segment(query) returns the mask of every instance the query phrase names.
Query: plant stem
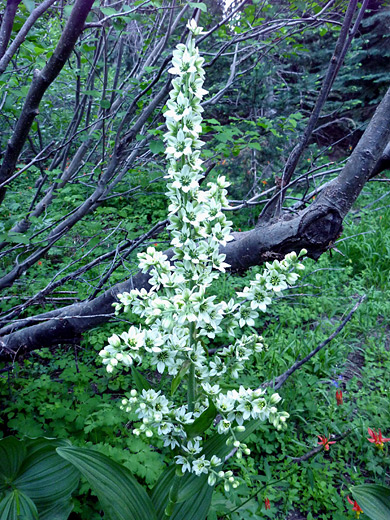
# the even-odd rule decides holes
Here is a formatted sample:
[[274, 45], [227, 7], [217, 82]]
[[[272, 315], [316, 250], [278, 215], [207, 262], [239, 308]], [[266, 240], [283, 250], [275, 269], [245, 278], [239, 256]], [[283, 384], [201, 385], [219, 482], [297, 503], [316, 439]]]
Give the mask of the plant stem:
[[[196, 395], [195, 365], [191, 360], [188, 376], [188, 387], [187, 394], [188, 412], [194, 412], [194, 407]], [[195, 324], [191, 323], [189, 327], [190, 333], [190, 347], [192, 348], [196, 345], [195, 330]]]
[[195, 366], [193, 362], [191, 362], [189, 370], [188, 379], [188, 387], [187, 394], [188, 406], [188, 410], [189, 412], [193, 412], [194, 410], [195, 396], [195, 384], [196, 386], [195, 377]]

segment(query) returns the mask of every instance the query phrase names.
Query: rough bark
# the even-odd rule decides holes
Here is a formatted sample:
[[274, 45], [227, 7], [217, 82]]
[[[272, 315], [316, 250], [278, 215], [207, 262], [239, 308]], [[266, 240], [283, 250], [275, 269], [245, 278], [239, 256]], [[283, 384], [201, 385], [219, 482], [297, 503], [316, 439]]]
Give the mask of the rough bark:
[[[389, 147], [390, 135], [390, 89], [389, 89], [357, 146], [339, 176], [325, 188], [316, 201], [293, 218], [286, 216], [247, 232], [233, 234], [236, 238], [223, 249], [232, 271], [244, 271], [253, 266], [275, 258], [281, 258], [290, 251], [306, 248], [310, 257], [317, 259], [322, 253], [330, 248], [341, 232], [343, 219], [357, 198], [362, 188], [383, 159]], [[131, 279], [113, 287], [97, 298], [89, 302], [78, 303], [64, 308], [55, 315], [51, 313], [33, 318], [35, 323], [41, 319], [48, 320], [5, 335], [0, 342], [0, 359], [11, 359], [20, 354], [36, 349], [73, 341], [85, 331], [109, 320], [113, 315], [112, 305], [116, 300], [116, 295], [134, 288], [148, 287], [148, 275], [139, 273]]]

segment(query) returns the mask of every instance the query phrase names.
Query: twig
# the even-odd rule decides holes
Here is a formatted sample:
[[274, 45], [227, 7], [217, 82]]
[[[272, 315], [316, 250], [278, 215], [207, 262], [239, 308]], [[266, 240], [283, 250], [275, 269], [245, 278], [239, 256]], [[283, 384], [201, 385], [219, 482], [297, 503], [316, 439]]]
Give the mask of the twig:
[[292, 374], [308, 361], [336, 337], [345, 326], [351, 319], [353, 315], [366, 298], [366, 295], [362, 295], [347, 316], [332, 334], [325, 340], [307, 355], [306, 357], [299, 361], [296, 361], [289, 369], [279, 376], [272, 381], [267, 382], [260, 386], [265, 387], [272, 386], [272, 388], [276, 390], [279, 389]]

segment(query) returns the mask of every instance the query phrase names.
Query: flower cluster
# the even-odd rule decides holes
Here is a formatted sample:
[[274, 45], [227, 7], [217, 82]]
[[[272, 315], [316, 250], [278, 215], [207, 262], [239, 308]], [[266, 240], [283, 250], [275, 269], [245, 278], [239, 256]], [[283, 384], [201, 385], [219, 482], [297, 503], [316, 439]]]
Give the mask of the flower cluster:
[[[238, 295], [241, 301], [217, 301], [216, 296], [208, 296], [207, 291], [214, 280], [227, 268], [226, 256], [218, 250], [232, 240], [231, 225], [221, 209], [229, 204], [226, 197], [229, 184], [222, 175], [204, 189], [201, 185], [203, 173], [200, 149], [203, 144], [199, 137], [202, 119], [201, 98], [207, 93], [203, 88], [204, 76], [203, 63], [193, 38], [202, 30], [193, 21], [188, 25], [191, 34], [186, 44], [179, 44], [173, 54], [172, 66], [169, 71], [174, 77], [165, 115], [167, 130], [165, 135], [170, 223], [168, 227], [172, 237], [173, 254], [169, 257], [152, 247], [138, 255], [140, 269], [149, 275], [150, 290], [135, 290], [118, 295], [115, 311], [129, 310], [138, 315], [144, 325], [130, 328], [127, 332], [110, 337], [107, 346], [99, 353], [109, 373], [121, 366], [141, 365], [145, 359], [161, 374], [166, 373], [175, 377], [176, 386], [187, 386], [187, 403], [181, 391], [175, 401], [154, 390], [132, 391], [122, 402], [123, 409], [137, 413], [140, 423], [132, 433], [151, 437], [156, 434], [162, 437], [166, 446], [180, 449], [182, 454], [174, 457], [182, 473], [207, 474], [210, 486], [219, 478], [224, 480], [225, 490], [238, 485], [231, 471], [221, 471], [222, 460], [214, 454], [209, 461], [203, 452], [203, 438], [191, 431], [191, 426], [206, 410], [215, 410], [214, 424], [219, 434], [227, 434], [229, 445], [233, 445], [237, 457], [250, 454], [248, 447], [239, 441], [236, 434], [245, 430], [244, 423], [249, 420], [269, 421], [280, 431], [284, 426], [289, 414], [277, 410], [276, 405], [281, 399], [278, 394], [267, 395], [265, 390], [246, 388], [223, 390], [219, 383], [223, 375], [227, 381], [237, 379], [248, 361], [264, 347], [263, 339], [253, 329], [257, 318], [266, 311], [274, 296], [296, 281], [302, 266], [296, 253], [288, 254], [284, 260], [266, 264], [266, 269]], [[206, 346], [224, 330], [231, 338], [231, 343], [210, 356]]]

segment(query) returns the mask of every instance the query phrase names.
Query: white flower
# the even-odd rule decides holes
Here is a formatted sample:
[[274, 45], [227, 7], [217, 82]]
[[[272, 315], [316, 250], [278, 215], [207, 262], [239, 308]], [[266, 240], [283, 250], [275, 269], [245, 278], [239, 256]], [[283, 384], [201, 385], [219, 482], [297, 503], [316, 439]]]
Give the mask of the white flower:
[[128, 332], [123, 332], [120, 337], [129, 348], [133, 350], [137, 351], [144, 346], [144, 332], [134, 326], [131, 326]]
[[175, 458], [174, 458], [177, 465], [181, 465], [182, 467], [182, 472], [184, 473], [187, 471], [191, 472], [191, 462], [183, 456], [175, 456]]
[[259, 291], [255, 289], [252, 293], [251, 296], [252, 300], [250, 304], [252, 310], [260, 309], [262, 312], [266, 312], [267, 306], [269, 306], [272, 302], [271, 298], [270, 298], [266, 292], [260, 289]]
[[229, 412], [233, 410], [235, 405], [235, 401], [233, 398], [223, 394], [220, 394], [216, 400], [215, 405], [218, 411], [224, 414]]
[[218, 428], [217, 426], [218, 432], [220, 434], [224, 434], [229, 432], [231, 427], [231, 423], [230, 421], [226, 419], [222, 419], [218, 424]]
[[273, 289], [272, 290], [276, 292], [279, 292], [287, 288], [288, 286], [286, 282], [286, 277], [283, 273], [279, 273], [276, 269], [272, 268], [270, 268], [266, 276], [266, 288], [269, 290]]
[[239, 309], [238, 313], [235, 316], [238, 321], [239, 321], [239, 325], [240, 327], [244, 327], [246, 325], [250, 326], [254, 326], [255, 324], [255, 319], [258, 318], [258, 313], [254, 310], [244, 304], [242, 304]]
[[203, 455], [198, 459], [194, 460], [192, 464], [192, 472], [196, 474], [198, 476], [202, 474], [203, 473], [207, 474], [209, 471], [210, 462], [206, 458], [205, 460], [205, 455]]
[[167, 71], [171, 74], [181, 76], [188, 73], [197, 73], [197, 67], [195, 66], [196, 60], [196, 56], [191, 55], [186, 49], [181, 55], [174, 51], [173, 56], [172, 63], [173, 67], [172, 67]]
[[168, 145], [166, 149], [166, 153], [168, 156], [171, 155], [176, 159], [178, 159], [184, 155], [191, 155], [192, 151], [191, 147], [193, 142], [192, 138], [186, 137], [182, 129], [181, 128], [178, 132], [176, 137], [168, 137]]
[[189, 440], [186, 446], [183, 445], [182, 448], [183, 450], [191, 455], [199, 454], [202, 450], [202, 446], [201, 448], [199, 438], [195, 438], [194, 440]]
[[214, 237], [221, 245], [226, 246], [227, 242], [232, 240], [235, 238], [234, 237], [230, 235], [230, 227], [222, 227], [219, 221], [212, 228], [212, 233]]
[[205, 393], [211, 396], [215, 396], [219, 394], [221, 390], [219, 385], [218, 384], [212, 385], [210, 383], [206, 382], [202, 382], [202, 386]]

